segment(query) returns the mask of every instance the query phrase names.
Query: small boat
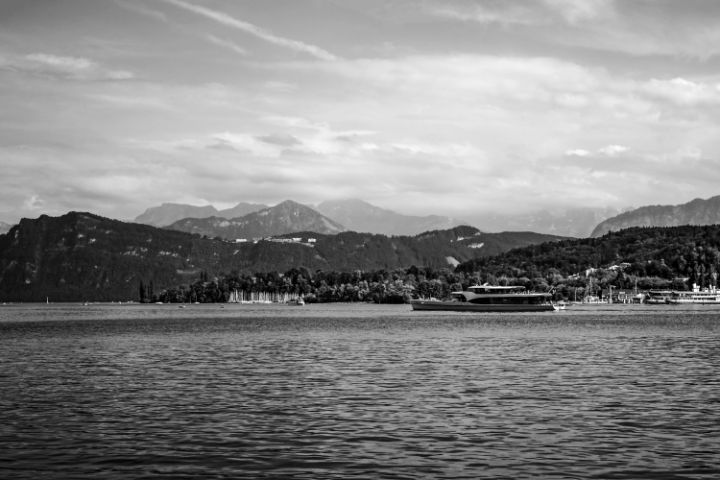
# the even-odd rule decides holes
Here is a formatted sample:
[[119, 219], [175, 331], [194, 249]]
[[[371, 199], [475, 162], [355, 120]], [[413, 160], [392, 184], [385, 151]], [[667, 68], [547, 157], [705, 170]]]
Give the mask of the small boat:
[[668, 304], [670, 299], [674, 292], [670, 290], [649, 290], [645, 298], [645, 304]]
[[551, 302], [551, 293], [541, 293], [529, 292], [524, 286], [492, 286], [485, 284], [472, 286], [465, 291], [452, 292], [452, 300], [442, 301], [433, 299], [429, 300], [420, 299], [411, 301], [412, 310], [460, 311], [465, 312], [532, 312], [553, 311], [557, 309]]
[[296, 299], [290, 300], [286, 302], [286, 304], [291, 305], [301, 306], [305, 305], [305, 303], [302, 297], [297, 297]]

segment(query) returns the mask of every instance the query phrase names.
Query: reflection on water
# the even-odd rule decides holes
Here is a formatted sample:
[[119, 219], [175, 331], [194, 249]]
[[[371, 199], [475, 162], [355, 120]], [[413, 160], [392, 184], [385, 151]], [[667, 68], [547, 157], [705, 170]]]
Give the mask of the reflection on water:
[[12, 305], [0, 307], [0, 478], [509, 478], [600, 478], [695, 479], [720, 477], [720, 312], [714, 308], [593, 307], [574, 306], [565, 311], [536, 314], [443, 314], [410, 311], [408, 306], [336, 305], [295, 306], [203, 306], [137, 305]]

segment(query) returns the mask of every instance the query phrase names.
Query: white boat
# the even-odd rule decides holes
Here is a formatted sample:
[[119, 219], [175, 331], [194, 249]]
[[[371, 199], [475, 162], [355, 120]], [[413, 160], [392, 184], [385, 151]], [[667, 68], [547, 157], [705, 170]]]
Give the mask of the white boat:
[[462, 311], [467, 312], [531, 312], [552, 311], [557, 310], [551, 301], [551, 294], [530, 292], [523, 286], [492, 286], [486, 284], [471, 286], [465, 291], [451, 292], [453, 299], [448, 301], [430, 300], [411, 300], [412, 310]]
[[701, 289], [697, 284], [693, 284], [693, 288], [692, 291], [672, 291], [672, 292], [668, 299], [668, 303], [673, 304], [720, 304], [720, 290], [718, 290], [716, 286], [711, 286], [708, 288]]

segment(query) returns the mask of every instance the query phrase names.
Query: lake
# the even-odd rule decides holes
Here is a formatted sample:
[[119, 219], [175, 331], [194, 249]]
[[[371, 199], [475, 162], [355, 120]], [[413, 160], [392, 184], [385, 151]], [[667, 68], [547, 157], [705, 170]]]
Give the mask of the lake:
[[301, 479], [387, 478], [720, 479], [720, 307], [574, 305], [560, 312], [509, 314], [412, 312], [408, 305], [331, 304], [296, 306], [272, 305], [223, 305], [18, 304], [0, 306], [0, 479], [296, 478]]

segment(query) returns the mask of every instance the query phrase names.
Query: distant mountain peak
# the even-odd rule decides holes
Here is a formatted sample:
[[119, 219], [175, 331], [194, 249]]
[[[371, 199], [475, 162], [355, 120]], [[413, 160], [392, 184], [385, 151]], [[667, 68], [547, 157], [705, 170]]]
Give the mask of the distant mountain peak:
[[342, 225], [324, 216], [310, 207], [291, 200], [286, 200], [272, 207], [268, 207], [241, 217], [227, 219], [218, 217], [202, 218], [185, 218], [166, 227], [170, 229], [229, 239], [265, 237], [303, 231], [313, 232], [321, 234], [335, 234], [346, 230]]

